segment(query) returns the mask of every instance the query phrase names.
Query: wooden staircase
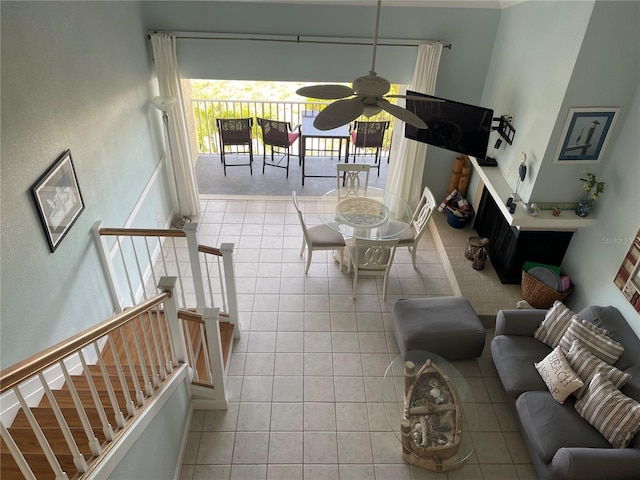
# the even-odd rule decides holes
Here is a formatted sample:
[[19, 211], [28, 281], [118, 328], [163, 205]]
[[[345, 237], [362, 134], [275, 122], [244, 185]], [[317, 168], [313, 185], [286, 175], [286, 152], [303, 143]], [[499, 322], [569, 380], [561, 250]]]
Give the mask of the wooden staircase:
[[[87, 369], [90, 379], [84, 374], [71, 375], [72, 386], [66, 383], [63, 387], [52, 392], [80, 452], [91, 470], [99, 457], [92, 452], [86, 429], [75, 403], [71, 388], [76, 391], [92, 430], [102, 452], [111, 448], [145, 406], [150, 403], [159, 392], [158, 384], [170, 378], [174, 371], [171, 365], [166, 368], [149, 366], [160, 364], [161, 341], [156, 340], [156, 349], [136, 347], [135, 337], [141, 338], [145, 329], [148, 336], [151, 336], [149, 323], [153, 317], [152, 311], [109, 334], [110, 341], [105, 342], [101, 352], [106, 376], [99, 365], [88, 365]], [[37, 407], [30, 408], [59, 463], [69, 479], [82, 478], [74, 461], [72, 452], [57, 420], [49, 398], [45, 394]], [[21, 409], [8, 429], [9, 433], [27, 461], [37, 479], [56, 479], [55, 475], [24, 411]], [[201, 330], [193, 322], [183, 321], [183, 331], [189, 338], [195, 353], [197, 378], [208, 378], [205, 364], [208, 360], [200, 339]], [[24, 478], [4, 441], [0, 439], [0, 478], [4, 480]], [[220, 322], [220, 336], [222, 340], [225, 371], [233, 340], [233, 325], [227, 322]], [[91, 388], [90, 383], [94, 384], [112, 431], [106, 433]], [[117, 426], [117, 415], [112, 404], [112, 397], [116, 402], [124, 425]], [[162, 333], [165, 345], [170, 345], [169, 333], [165, 329]], [[126, 357], [135, 359], [133, 364], [127, 364]], [[145, 367], [141, 367], [140, 356], [144, 359]], [[154, 357], [154, 361], [149, 361], [149, 356]], [[155, 325], [165, 325], [164, 321]], [[198, 381], [197, 385], [207, 385]], [[108, 383], [112, 389], [110, 396]]]

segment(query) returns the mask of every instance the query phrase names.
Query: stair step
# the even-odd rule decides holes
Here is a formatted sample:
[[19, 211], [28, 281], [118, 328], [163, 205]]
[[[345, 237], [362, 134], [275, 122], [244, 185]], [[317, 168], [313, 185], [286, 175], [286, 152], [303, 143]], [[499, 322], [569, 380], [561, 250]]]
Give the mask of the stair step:
[[[55, 476], [44, 454], [45, 453], [28, 453], [23, 455], [38, 480], [55, 480]], [[17, 479], [24, 478], [19, 469], [15, 461], [11, 455], [3, 452], [0, 456], [0, 460], [2, 467], [2, 479]], [[56, 457], [63, 471], [67, 473], [68, 478], [70, 479], [78, 472], [73, 462], [73, 458], [71, 454], [61, 454]]]
[[[9, 431], [14, 441], [17, 445], [22, 453], [42, 453], [42, 451], [35, 434], [30, 427], [10, 427]], [[56, 428], [43, 428], [42, 430], [53, 451], [70, 453], [68, 445], [61, 431]], [[73, 437], [81, 453], [87, 458], [92, 455], [86, 435], [83, 428], [74, 427], [70, 429]], [[104, 444], [106, 440], [102, 431], [93, 431], [100, 444]], [[0, 448], [2, 453], [9, 453], [8, 447], [3, 441]]]
[[[51, 407], [47, 406], [41, 406], [30, 409], [41, 428], [58, 428], [59, 426]], [[71, 427], [83, 427], [79, 415], [75, 408], [71, 407], [61, 407], [60, 409], [64, 417], [67, 424]], [[85, 407], [85, 411], [90, 423], [94, 430], [101, 430], [102, 426], [96, 409], [91, 407]], [[14, 427], [30, 427], [29, 423], [24, 412], [21, 409], [16, 416], [11, 426]]]

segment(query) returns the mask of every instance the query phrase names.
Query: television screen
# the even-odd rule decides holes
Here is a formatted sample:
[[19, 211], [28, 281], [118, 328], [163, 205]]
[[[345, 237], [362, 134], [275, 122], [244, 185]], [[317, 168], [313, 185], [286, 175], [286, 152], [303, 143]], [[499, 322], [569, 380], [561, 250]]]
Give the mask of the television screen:
[[428, 125], [428, 129], [419, 129], [410, 125], [405, 124], [405, 137], [424, 143], [436, 146], [462, 154], [466, 154], [481, 159], [485, 159], [493, 117], [493, 110], [411, 91], [407, 91], [407, 96], [414, 96], [434, 99], [439, 101], [425, 101], [406, 98], [406, 108], [414, 113]]

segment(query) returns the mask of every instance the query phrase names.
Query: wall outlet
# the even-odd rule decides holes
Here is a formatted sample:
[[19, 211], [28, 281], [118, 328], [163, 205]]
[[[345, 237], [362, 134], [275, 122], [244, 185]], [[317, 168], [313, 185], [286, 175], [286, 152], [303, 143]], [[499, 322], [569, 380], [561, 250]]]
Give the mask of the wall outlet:
[[505, 172], [506, 177], [509, 177], [511, 172], [511, 170], [510, 166], [506, 165], [504, 169], [504, 174]]
[[160, 217], [161, 216], [157, 216], [157, 223], [159, 227], [162, 227], [163, 225], [163, 223]]

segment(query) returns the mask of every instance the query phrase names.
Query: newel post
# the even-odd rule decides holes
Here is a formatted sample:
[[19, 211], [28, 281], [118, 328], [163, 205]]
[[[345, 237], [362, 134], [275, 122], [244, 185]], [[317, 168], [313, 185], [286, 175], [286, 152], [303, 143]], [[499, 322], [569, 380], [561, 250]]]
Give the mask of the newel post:
[[158, 283], [158, 289], [163, 292], [171, 292], [171, 297], [164, 302], [164, 311], [171, 341], [171, 347], [174, 354], [174, 365], [177, 362], [186, 362], [184, 333], [177, 315], [177, 308], [175, 300], [175, 285], [177, 281], [177, 277], [161, 277]]
[[94, 223], [92, 227], [92, 231], [96, 244], [98, 255], [100, 259], [111, 299], [116, 313], [120, 313], [123, 311], [123, 307], [119, 297], [117, 279], [106, 240], [100, 233], [100, 229], [102, 228], [103, 222], [99, 220]]
[[211, 369], [211, 382], [215, 390], [221, 392], [222, 398], [218, 399], [224, 402], [224, 407], [227, 408], [226, 380], [222, 344], [219, 322], [219, 308], [205, 308], [202, 315], [202, 319], [205, 324], [206, 337], [208, 345], [209, 360]]
[[196, 311], [200, 314], [206, 306], [205, 301], [205, 294], [202, 271], [200, 262], [199, 247], [197, 232], [199, 225], [198, 223], [189, 223], [184, 226], [184, 231], [186, 235], [189, 258], [194, 285], [196, 300]]
[[[233, 256], [234, 243], [222, 243], [219, 249], [222, 253], [225, 276], [225, 283], [227, 295], [229, 322], [236, 327], [238, 326], [238, 307], [237, 294]], [[239, 328], [234, 328], [234, 337], [239, 339], [240, 333]]]

